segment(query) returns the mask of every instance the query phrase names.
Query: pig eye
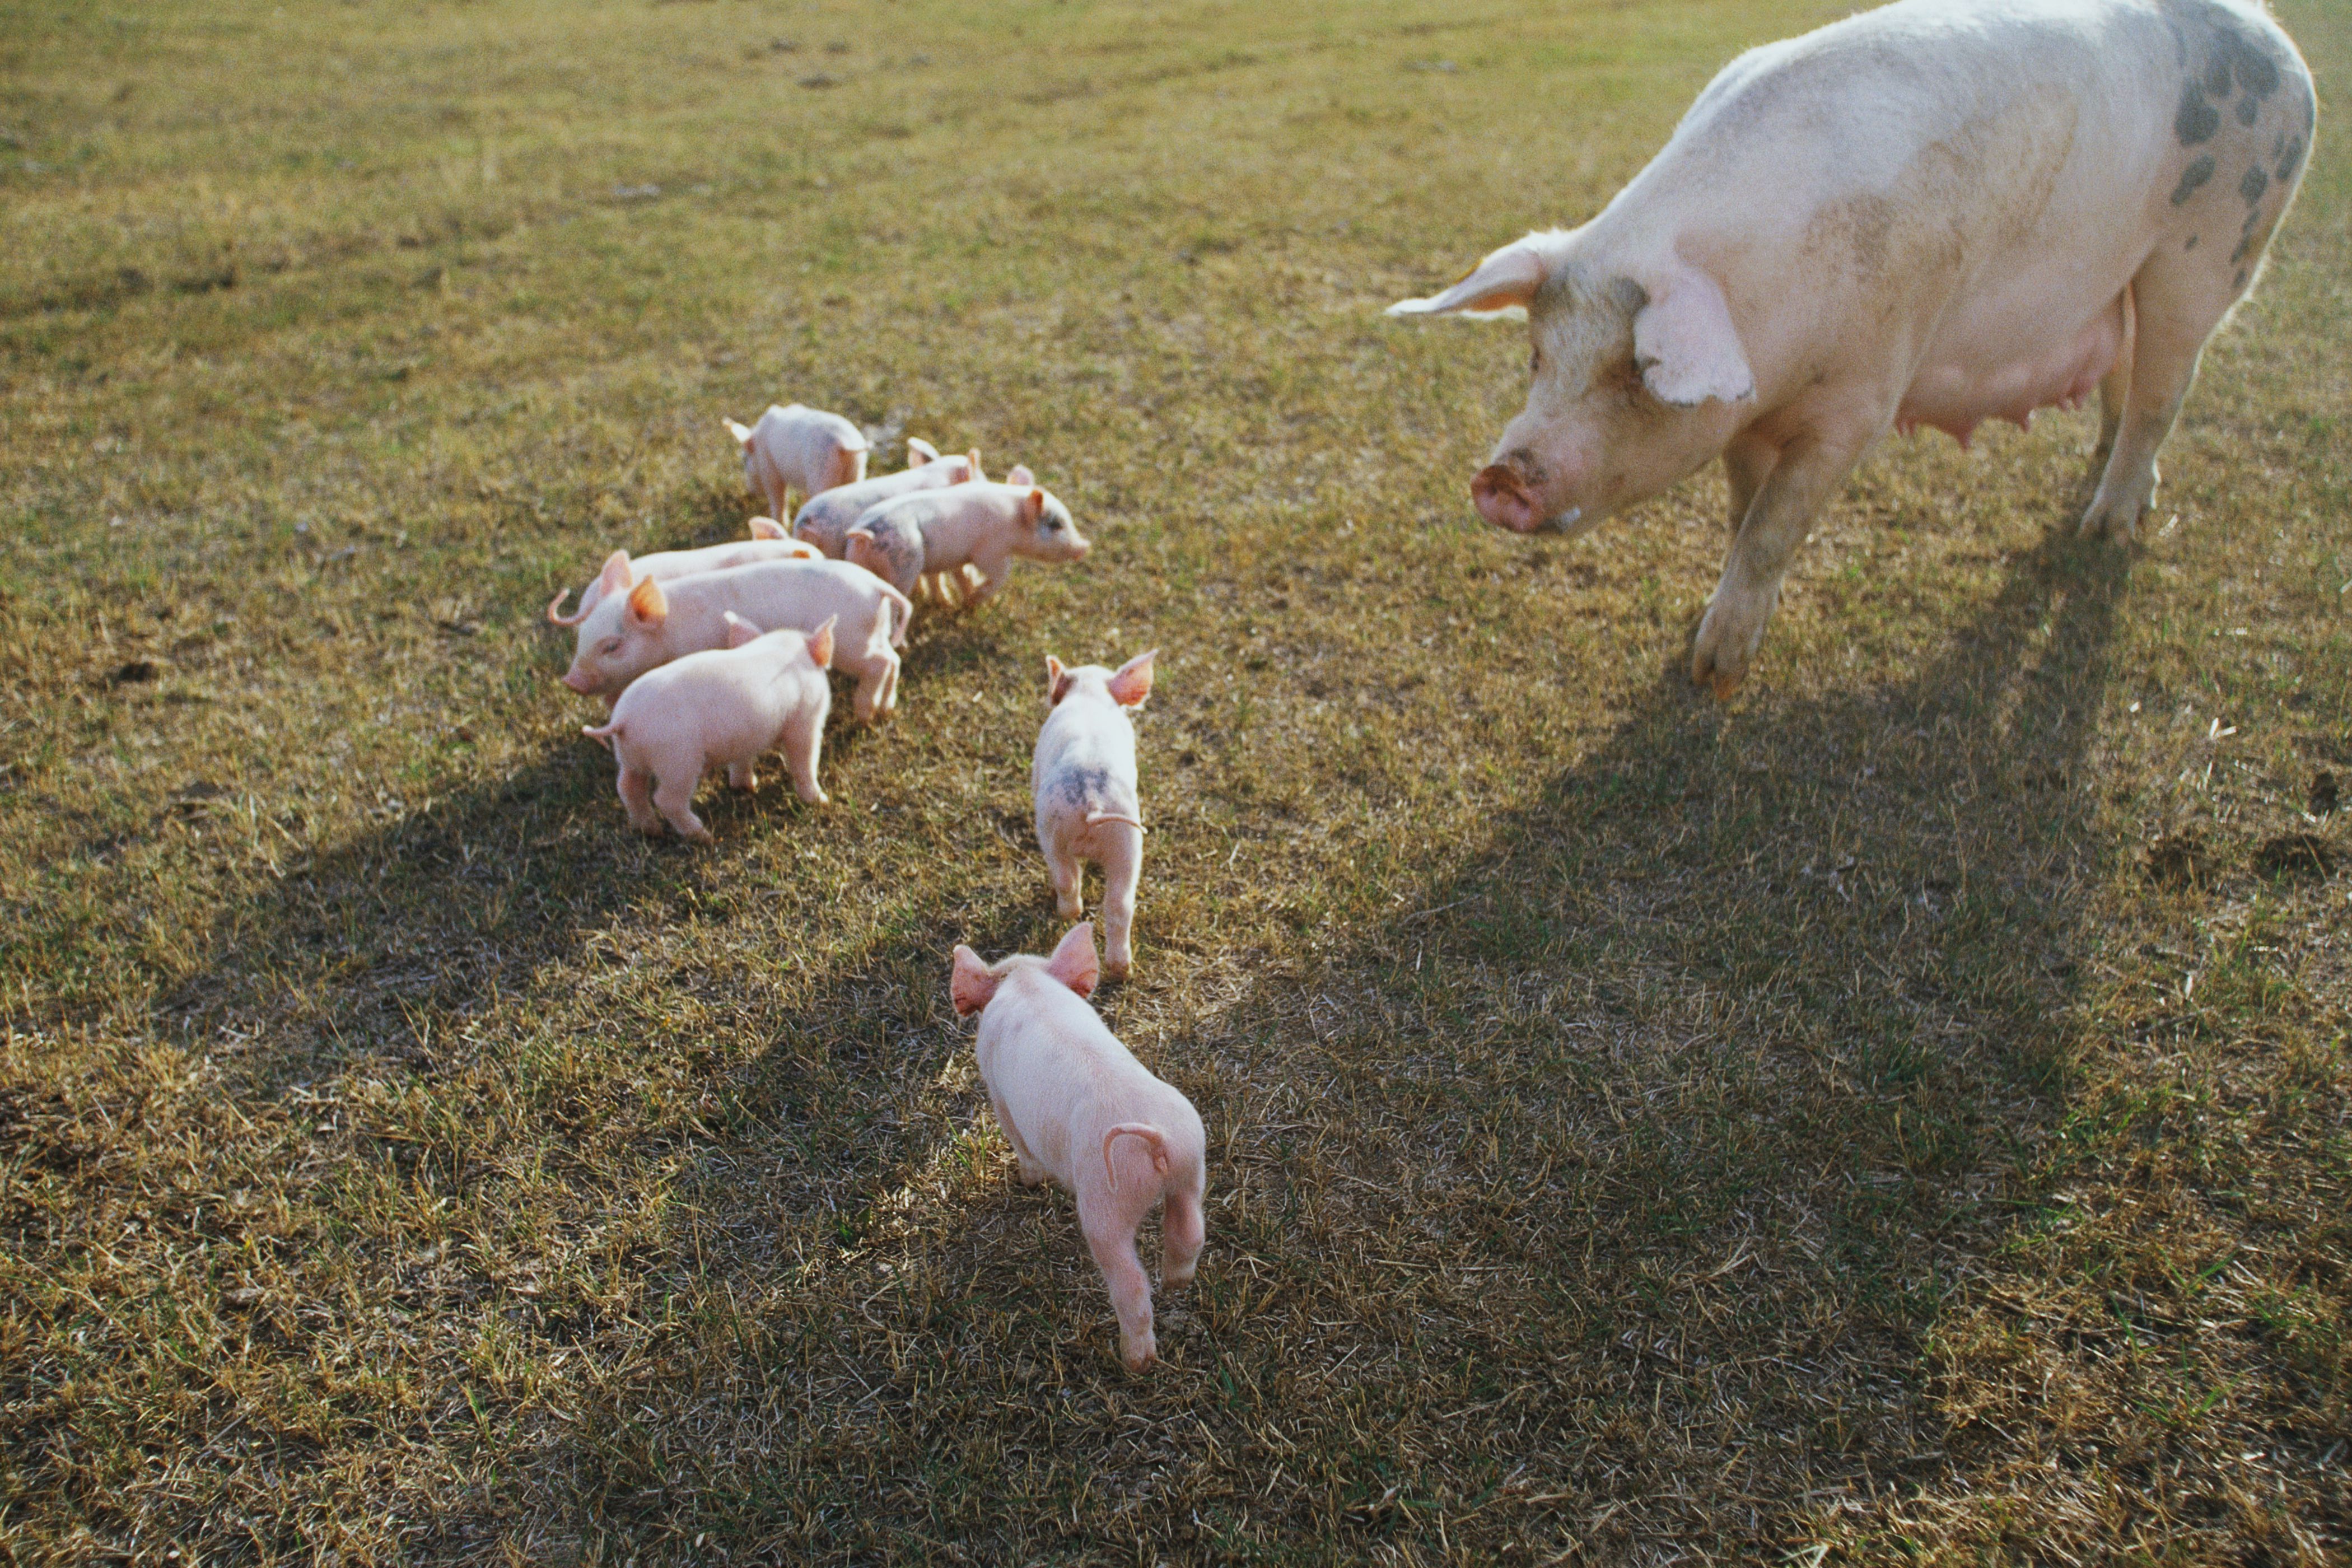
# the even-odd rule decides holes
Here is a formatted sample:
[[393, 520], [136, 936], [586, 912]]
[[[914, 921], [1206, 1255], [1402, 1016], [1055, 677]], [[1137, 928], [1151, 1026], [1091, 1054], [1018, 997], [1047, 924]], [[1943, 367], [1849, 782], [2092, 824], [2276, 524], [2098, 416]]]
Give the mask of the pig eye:
[[1538, 344], [1531, 351], [1530, 367], [1531, 373], [1539, 373], [1543, 365], [1543, 356], [1541, 349]]
[[623, 639], [615, 637], [604, 640], [599, 647], [598, 652], [603, 655], [610, 655], [619, 653], [623, 645]]
[[1044, 526], [1049, 531], [1058, 531], [1065, 525], [1060, 518], [1047, 518]]

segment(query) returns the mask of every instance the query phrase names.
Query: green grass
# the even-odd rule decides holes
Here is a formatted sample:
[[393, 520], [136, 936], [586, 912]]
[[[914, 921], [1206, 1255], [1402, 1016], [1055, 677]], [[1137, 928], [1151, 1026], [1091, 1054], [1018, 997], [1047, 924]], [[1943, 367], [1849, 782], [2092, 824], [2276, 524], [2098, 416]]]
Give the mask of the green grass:
[[[1575, 543], [1513, 541], [1475, 521], [1463, 486], [1525, 386], [1516, 330], [1381, 319], [1507, 237], [1605, 201], [1737, 48], [1840, 15], [1843, 5], [627, 5], [0, 6], [0, 1561], [2326, 1563], [2352, 1550], [2352, 1074], [2347, 879], [2291, 863], [2315, 772], [2352, 773], [2347, 515], [2352, 160], [2326, 128], [2262, 289], [2210, 352], [2144, 542], [2117, 551], [2072, 538], [2089, 421], [1885, 447], [1822, 520], [1747, 689], [1718, 707], [1679, 673], [1726, 542], [1711, 475]], [[715, 850], [633, 838], [539, 608], [604, 553], [730, 537], [749, 509], [718, 419], [791, 397], [1035, 467], [1097, 543], [1082, 567], [1027, 569], [981, 614], [918, 625], [896, 723], [828, 742], [829, 809], [706, 795]], [[1131, 1379], [1066, 1197], [1019, 1189], [945, 994], [949, 948], [1045, 951], [1057, 934], [1025, 799], [1045, 658], [1108, 659], [1163, 649], [1140, 742], [1150, 837], [1133, 982], [1102, 996], [1112, 1026], [1202, 1108], [1212, 1136], [1210, 1245], [1197, 1288], [1160, 1300], [1161, 1368]], [[2352, 9], [2284, 5], [2329, 103], [2352, 94]]]

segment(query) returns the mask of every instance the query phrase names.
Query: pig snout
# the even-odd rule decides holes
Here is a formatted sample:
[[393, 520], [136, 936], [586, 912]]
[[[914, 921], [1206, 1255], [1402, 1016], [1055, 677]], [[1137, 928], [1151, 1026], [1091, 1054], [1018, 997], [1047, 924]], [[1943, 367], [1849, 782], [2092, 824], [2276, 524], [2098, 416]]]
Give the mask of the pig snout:
[[1545, 521], [1532, 488], [1518, 468], [1505, 461], [1488, 465], [1475, 475], [1471, 483], [1471, 492], [1476, 510], [1486, 521], [1515, 532], [1530, 533], [1540, 528]]
[[566, 671], [561, 679], [562, 682], [575, 692], [583, 695], [593, 695], [596, 689], [596, 682], [593, 677], [575, 667]]

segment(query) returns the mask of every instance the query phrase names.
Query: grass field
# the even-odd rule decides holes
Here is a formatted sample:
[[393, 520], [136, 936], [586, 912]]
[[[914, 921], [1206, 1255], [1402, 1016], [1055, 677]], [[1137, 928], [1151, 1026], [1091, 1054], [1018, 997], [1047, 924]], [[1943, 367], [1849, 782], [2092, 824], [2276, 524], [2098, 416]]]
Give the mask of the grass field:
[[[2120, 551], [2073, 539], [2090, 416], [1882, 449], [1821, 523], [1748, 688], [1718, 706], [1680, 673], [1726, 542], [1713, 473], [1578, 542], [1515, 541], [1475, 521], [1464, 486], [1526, 384], [1521, 330], [1381, 318], [1526, 227], [1585, 216], [1646, 160], [1699, 85], [1739, 47], [1842, 15], [1845, 4], [756, 4], [0, 5], [0, 1562], [162, 1562], [2328, 1563], [2352, 1555], [2352, 879], [2323, 784], [2351, 770], [2352, 153], [2328, 121], [2262, 289], [2210, 353], [2142, 542]], [[734, 536], [750, 509], [719, 418], [793, 398], [1038, 470], [1097, 542], [1080, 567], [1024, 570], [980, 614], [918, 624], [896, 722], [828, 742], [829, 808], [705, 790], [715, 850], [631, 837], [540, 607], [604, 554]], [[1211, 1131], [1210, 1244], [1196, 1289], [1160, 1299], [1160, 1368], [1130, 1379], [1066, 1195], [1020, 1189], [946, 997], [950, 947], [1045, 952], [1057, 935], [1025, 793], [1046, 655], [1109, 662], [1158, 645], [1160, 686], [1139, 728], [1150, 840], [1133, 982], [1100, 994], [1111, 1026], [1200, 1106]], [[2352, 6], [2287, 3], [2326, 105], [2352, 97]]]

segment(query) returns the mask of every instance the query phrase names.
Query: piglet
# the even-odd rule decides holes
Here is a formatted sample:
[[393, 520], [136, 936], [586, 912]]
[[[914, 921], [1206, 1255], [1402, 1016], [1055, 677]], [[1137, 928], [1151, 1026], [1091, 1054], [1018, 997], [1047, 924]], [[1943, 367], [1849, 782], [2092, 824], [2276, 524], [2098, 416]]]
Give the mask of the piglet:
[[1084, 910], [1082, 881], [1085, 862], [1092, 861], [1103, 868], [1105, 931], [1104, 972], [1113, 978], [1124, 977], [1131, 968], [1130, 928], [1142, 859], [1143, 825], [1140, 821], [1134, 729], [1126, 710], [1141, 707], [1150, 694], [1156, 649], [1138, 656], [1114, 671], [1101, 666], [1067, 668], [1047, 656], [1049, 714], [1035, 743], [1032, 779], [1035, 829], [1062, 919], [1076, 919]]
[[959, 584], [958, 597], [967, 605], [978, 605], [1001, 587], [1016, 555], [1052, 563], [1082, 560], [1091, 548], [1061, 500], [1026, 480], [1026, 469], [1014, 468], [1013, 483], [975, 482], [902, 496], [884, 502], [861, 515], [846, 537], [847, 558], [882, 575], [911, 598], [921, 577], [930, 577], [938, 588]]
[[780, 748], [798, 795], [812, 805], [827, 803], [816, 778], [819, 750], [832, 697], [826, 672], [833, 658], [835, 620], [829, 617], [814, 634], [788, 630], [764, 634], [751, 623], [727, 613], [728, 647], [688, 655], [646, 673], [623, 693], [605, 726], [583, 728], [585, 735], [610, 743], [619, 763], [618, 789], [633, 828], [658, 837], [664, 817], [685, 838], [708, 845], [713, 837], [691, 807], [697, 784], [711, 768], [725, 766], [730, 786], [747, 791], [756, 788], [755, 760]]
[[1163, 1199], [1161, 1285], [1170, 1289], [1191, 1283], [1204, 1240], [1205, 1132], [1197, 1110], [1181, 1092], [1147, 1070], [1107, 1027], [1086, 1000], [1096, 986], [1097, 972], [1091, 924], [1080, 923], [1067, 933], [1048, 960], [1022, 953], [985, 965], [968, 946], [954, 949], [950, 997], [960, 1017], [981, 1013], [974, 1052], [995, 1115], [1016, 1155], [1021, 1182], [1033, 1187], [1051, 1177], [1073, 1194], [1088, 1247], [1104, 1275], [1119, 1321], [1121, 1359], [1129, 1371], [1139, 1371], [1156, 1358], [1150, 1282], [1135, 1250], [1137, 1227]]
[[956, 485], [985, 478], [977, 448], [965, 455], [942, 457], [927, 442], [910, 438], [908, 444], [908, 466], [899, 472], [868, 479], [817, 495], [804, 503], [793, 521], [793, 535], [815, 546], [829, 559], [845, 559], [845, 534], [866, 510], [883, 501], [918, 490]]
[[742, 449], [747, 479], [753, 492], [765, 500], [772, 515], [786, 518], [787, 490], [797, 490], [804, 499], [864, 479], [870, 447], [860, 427], [844, 416], [795, 405], [768, 407], [755, 426], [747, 427], [729, 418], [725, 424]]
[[864, 725], [893, 710], [900, 660], [895, 649], [903, 642], [909, 601], [867, 572], [843, 563], [820, 560], [765, 561], [675, 579], [667, 584], [648, 579], [625, 594], [608, 594], [575, 629], [575, 654], [562, 683], [583, 695], [614, 700], [646, 673], [681, 657], [726, 647], [729, 612], [764, 626], [810, 631], [835, 616], [842, 630], [835, 655], [840, 670], [856, 680], [855, 718]]
[[815, 559], [821, 554], [814, 547], [792, 539], [774, 519], [756, 516], [750, 521], [750, 539], [694, 549], [661, 552], [632, 559], [623, 551], [615, 551], [607, 559], [600, 576], [581, 593], [578, 609], [567, 616], [559, 608], [570, 591], [560, 592], [550, 604], [546, 616], [551, 624], [571, 628], [584, 621], [599, 601], [611, 593], [626, 591], [646, 579], [662, 581], [767, 560]]

